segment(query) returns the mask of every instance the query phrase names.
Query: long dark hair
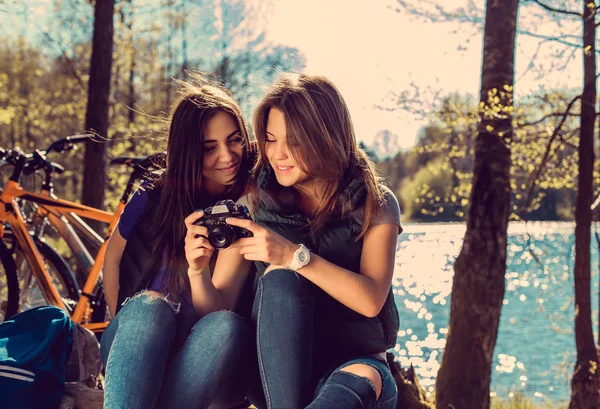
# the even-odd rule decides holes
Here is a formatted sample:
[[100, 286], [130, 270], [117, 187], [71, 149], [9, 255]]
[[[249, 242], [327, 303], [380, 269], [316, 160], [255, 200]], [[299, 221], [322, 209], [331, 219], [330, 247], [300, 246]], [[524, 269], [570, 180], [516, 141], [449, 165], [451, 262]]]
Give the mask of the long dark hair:
[[[253, 174], [258, 175], [262, 167], [271, 167], [265, 153], [266, 132], [269, 113], [272, 107], [284, 112], [288, 147], [292, 156], [298, 159], [298, 166], [306, 173], [315, 178], [315, 186], [321, 201], [310, 227], [313, 232], [319, 232], [334, 212], [340, 208], [339, 198], [345, 187], [353, 178], [360, 178], [366, 189], [365, 222], [359, 238], [365, 234], [373, 217], [378, 211], [383, 200], [383, 191], [374, 165], [365, 153], [357, 146], [354, 129], [348, 108], [339, 91], [327, 77], [301, 74], [283, 74], [270, 88], [254, 113], [254, 129], [260, 152], [260, 159]], [[251, 197], [257, 200], [255, 184], [251, 184]]]
[[[189, 292], [189, 281], [186, 274], [187, 262], [185, 258], [184, 243], [186, 231], [184, 219], [196, 209], [202, 209], [213, 204], [216, 200], [229, 199], [236, 200], [244, 193], [250, 172], [254, 164], [256, 153], [250, 141], [248, 129], [239, 106], [226, 90], [196, 74], [193, 83], [181, 82], [180, 98], [174, 105], [170, 122], [167, 149], [166, 170], [154, 184], [159, 190], [157, 215], [154, 219], [150, 234], [155, 241], [153, 254], [146, 276], [145, 285], [159, 269], [166, 269], [162, 285], [175, 300], [180, 300], [183, 295]], [[202, 185], [202, 176], [204, 161], [204, 141], [208, 121], [219, 112], [229, 113], [235, 119], [244, 142], [240, 168], [232, 184], [226, 192], [217, 198], [208, 196]]]

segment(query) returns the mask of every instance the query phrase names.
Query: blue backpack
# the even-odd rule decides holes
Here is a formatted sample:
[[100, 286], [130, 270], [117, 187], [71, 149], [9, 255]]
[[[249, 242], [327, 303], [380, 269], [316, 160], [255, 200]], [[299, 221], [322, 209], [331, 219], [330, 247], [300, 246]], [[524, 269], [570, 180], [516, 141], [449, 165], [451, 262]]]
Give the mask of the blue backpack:
[[0, 405], [4, 409], [56, 409], [59, 405], [64, 391], [65, 371], [66, 363], [71, 349], [73, 333], [73, 325], [68, 315], [61, 308], [50, 306], [42, 306], [25, 311], [0, 324]]

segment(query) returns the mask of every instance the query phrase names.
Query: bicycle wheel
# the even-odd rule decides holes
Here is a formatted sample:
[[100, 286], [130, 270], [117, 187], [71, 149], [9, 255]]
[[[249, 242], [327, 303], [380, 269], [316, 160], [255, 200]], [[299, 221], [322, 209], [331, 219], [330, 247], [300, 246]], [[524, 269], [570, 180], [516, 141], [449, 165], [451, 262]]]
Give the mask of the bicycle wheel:
[[11, 253], [4, 242], [0, 240], [0, 323], [16, 314], [18, 310], [19, 302], [19, 286], [17, 273], [15, 263]]
[[[74, 306], [79, 296], [79, 289], [73, 273], [64, 259], [51, 247], [45, 242], [36, 237], [34, 241], [38, 249], [47, 272], [66, 306], [69, 308]], [[47, 305], [47, 302], [35, 278], [22, 250], [17, 242], [12, 238], [12, 231], [5, 232], [4, 242], [13, 244], [8, 248], [15, 262], [19, 286], [19, 297], [18, 312], [24, 311], [38, 306]]]

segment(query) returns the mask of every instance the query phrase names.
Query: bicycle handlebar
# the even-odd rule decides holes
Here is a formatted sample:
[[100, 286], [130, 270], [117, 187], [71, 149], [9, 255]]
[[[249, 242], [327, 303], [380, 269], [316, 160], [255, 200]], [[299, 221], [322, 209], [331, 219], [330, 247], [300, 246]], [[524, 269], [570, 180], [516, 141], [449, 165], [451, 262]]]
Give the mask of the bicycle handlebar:
[[[27, 154], [23, 152], [17, 147], [11, 150], [6, 150], [0, 147], [0, 160], [4, 160], [8, 163], [14, 166], [13, 173], [10, 179], [18, 183], [22, 174], [29, 175], [41, 170], [45, 170], [45, 180], [43, 188], [52, 189], [52, 177], [53, 173], [62, 174], [66, 169], [58, 163], [49, 161], [46, 157], [47, 153], [52, 151], [59, 152], [63, 152], [72, 148], [74, 143], [82, 142], [90, 139], [90, 135], [75, 135], [55, 141], [45, 150], [35, 150], [32, 154]], [[166, 159], [166, 152], [160, 152], [144, 157], [119, 157], [115, 158], [110, 161], [110, 165], [126, 165], [134, 170], [127, 184], [122, 200], [126, 201], [133, 188], [135, 181], [144, 175], [144, 173], [164, 167]]]
[[65, 151], [71, 150], [75, 144], [90, 141], [92, 141], [94, 136], [93, 134], [80, 134], [70, 136], [54, 141], [46, 148], [45, 153], [47, 154], [53, 151], [56, 152], [61, 153]]
[[160, 152], [144, 157], [130, 157], [120, 156], [112, 159], [109, 164], [112, 166], [115, 165], [126, 165], [134, 170], [145, 171], [151, 170], [155, 168], [164, 166], [164, 163], [166, 159], [166, 152]]

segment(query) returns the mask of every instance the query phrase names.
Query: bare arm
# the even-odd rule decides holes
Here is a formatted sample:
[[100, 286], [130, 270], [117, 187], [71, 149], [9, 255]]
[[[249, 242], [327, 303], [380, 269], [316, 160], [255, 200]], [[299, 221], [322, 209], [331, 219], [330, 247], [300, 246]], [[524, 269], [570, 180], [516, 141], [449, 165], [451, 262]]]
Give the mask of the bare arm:
[[194, 237], [198, 235], [207, 236], [207, 228], [193, 225], [194, 221], [201, 217], [201, 213], [194, 213], [185, 219], [188, 230], [186, 237], [186, 257], [189, 263], [188, 274], [190, 281], [193, 305], [197, 313], [202, 316], [218, 310], [230, 310], [234, 308], [244, 283], [251, 264], [242, 257], [236, 249], [227, 249], [219, 251], [212, 279], [209, 272], [208, 261], [214, 250], [205, 237]]
[[119, 267], [122, 255], [124, 251], [127, 242], [121, 235], [118, 226], [117, 226], [110, 238], [108, 243], [103, 266], [103, 282], [104, 292], [109, 311], [112, 317], [115, 317], [118, 298], [119, 286]]
[[360, 274], [339, 267], [316, 255], [312, 255], [309, 263], [296, 272], [308, 279], [338, 301], [349, 308], [367, 317], [374, 317], [378, 315], [385, 302], [388, 295], [393, 275], [398, 226], [393, 224], [385, 224], [371, 227], [365, 235], [361, 255]]
[[[360, 274], [347, 270], [327, 261], [318, 255], [311, 254], [310, 262], [305, 266], [296, 272], [308, 279], [342, 304], [363, 315], [373, 317], [379, 313], [387, 298], [393, 274], [396, 244], [399, 227], [394, 224], [382, 224], [370, 228], [365, 235], [361, 255]], [[277, 268], [283, 268], [289, 264], [298, 245], [271, 231], [248, 220], [244, 220], [228, 218], [227, 223], [243, 227], [252, 231], [255, 237], [240, 239], [237, 245], [240, 253], [248, 260], [257, 260], [272, 264], [265, 273]]]

